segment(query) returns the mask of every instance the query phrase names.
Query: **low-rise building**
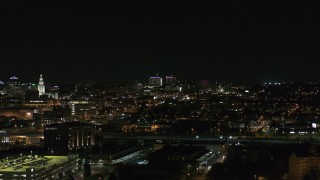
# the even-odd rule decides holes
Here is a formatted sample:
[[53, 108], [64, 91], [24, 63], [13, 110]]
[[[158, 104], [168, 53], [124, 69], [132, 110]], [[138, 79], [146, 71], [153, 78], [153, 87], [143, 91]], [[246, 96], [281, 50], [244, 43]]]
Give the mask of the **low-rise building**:
[[141, 150], [136, 146], [116, 146], [116, 145], [113, 147], [103, 147], [103, 151], [99, 153], [89, 155], [91, 161], [96, 164], [116, 164], [128, 162], [132, 161], [132, 160], [137, 158], [140, 157], [141, 153]]
[[0, 142], [4, 143], [5, 144], [18, 144], [29, 145], [33, 145], [42, 144], [43, 142], [44, 137], [43, 134], [39, 133], [34, 133], [16, 134], [9, 134], [5, 133], [7, 134], [0, 134]]
[[294, 153], [293, 155], [289, 157], [289, 179], [292, 180], [299, 180], [304, 179], [305, 176], [312, 173], [315, 173], [319, 175], [320, 161], [320, 157], [315, 156], [301, 157], [297, 157]]
[[26, 180], [59, 179], [66, 178], [76, 172], [79, 172], [81, 168], [78, 164], [78, 160], [77, 156], [46, 156], [42, 157], [34, 156], [28, 155], [30, 156], [18, 156], [20, 157], [2, 159], [0, 162], [0, 179], [5, 180]]

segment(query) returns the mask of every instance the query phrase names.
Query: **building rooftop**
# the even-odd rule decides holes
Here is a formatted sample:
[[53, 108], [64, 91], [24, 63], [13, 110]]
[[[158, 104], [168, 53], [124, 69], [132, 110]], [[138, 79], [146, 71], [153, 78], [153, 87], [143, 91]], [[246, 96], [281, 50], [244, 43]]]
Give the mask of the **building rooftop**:
[[52, 166], [64, 163], [68, 161], [68, 156], [48, 156], [40, 157], [34, 156], [28, 155], [30, 156], [21, 156], [14, 158], [9, 158], [1, 159], [0, 162], [0, 172], [25, 172], [27, 168], [35, 168], [35, 170], [39, 169], [52, 167]]
[[195, 159], [199, 157], [208, 152], [204, 146], [190, 146], [186, 147], [176, 146], [178, 147], [172, 146], [167, 146], [151, 154], [150, 157], [163, 157], [178, 156], [187, 157], [187, 156], [191, 157], [195, 156]]
[[87, 122], [78, 121], [74, 121], [72, 122], [58, 123], [50, 124], [45, 126], [46, 128], [49, 127], [72, 127], [87, 126], [93, 126], [93, 124], [85, 123]]

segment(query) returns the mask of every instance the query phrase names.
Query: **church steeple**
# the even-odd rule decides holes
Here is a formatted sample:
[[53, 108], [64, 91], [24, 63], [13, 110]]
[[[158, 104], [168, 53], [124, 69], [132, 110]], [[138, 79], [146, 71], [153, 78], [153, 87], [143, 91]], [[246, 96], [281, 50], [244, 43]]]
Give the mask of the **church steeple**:
[[45, 87], [43, 79], [42, 74], [40, 74], [39, 82], [38, 86], [39, 96], [46, 94], [45, 93]]

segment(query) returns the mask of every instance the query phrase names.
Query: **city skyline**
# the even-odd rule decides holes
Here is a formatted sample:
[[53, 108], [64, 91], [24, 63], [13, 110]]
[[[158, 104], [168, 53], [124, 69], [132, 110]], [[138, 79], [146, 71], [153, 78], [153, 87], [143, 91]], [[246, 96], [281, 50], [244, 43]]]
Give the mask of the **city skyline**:
[[[146, 76], [140, 79], [111, 79], [104, 81], [98, 81], [94, 80], [86, 81], [73, 81], [70, 79], [58, 80], [50, 77], [50, 81], [46, 81], [46, 83], [42, 82], [42, 84], [46, 86], [50, 84], [52, 85], [63, 84], [80, 84], [84, 83], [91, 84], [91, 83], [96, 84], [120, 83], [123, 82], [132, 82], [141, 83], [147, 85], [155, 85], [149, 81], [151, 78], [157, 78], [161, 79], [161, 84], [156, 86], [177, 85], [187, 83], [197, 83], [202, 84], [203, 82], [212, 83], [226, 83], [245, 84], [250, 85], [256, 84], [277, 85], [295, 83], [301, 83], [305, 84], [306, 83], [319, 84], [320, 81], [283, 81], [279, 80], [257, 81], [253, 81], [249, 82], [243, 81], [234, 81], [218, 80], [214, 80], [206, 78], [200, 79], [182, 79], [171, 74], [170, 75], [166, 74]], [[8, 77], [0, 77], [0, 85], [5, 85], [13, 81], [17, 81], [23, 85], [31, 84], [35, 85], [40, 84], [39, 77], [37, 79], [34, 77], [31, 79], [26, 79], [25, 77], [15, 76], [17, 75], [12, 75]], [[39, 74], [42, 79], [43, 73]], [[174, 78], [174, 80], [168, 79], [170, 78]], [[43, 75], [46, 76], [46, 74]]]
[[90, 1], [73, 3], [53, 1], [33, 2], [3, 1], [0, 6], [0, 180], [23, 179], [108, 179], [112, 180], [145, 179], [220, 180], [279, 179], [299, 180], [304, 179], [320, 179], [320, 73], [319, 69], [320, 47], [320, 13], [318, 3], [292, 0], [278, 1], [176, 1], [150, 0], [146, 1]]
[[13, 73], [32, 81], [38, 74], [45, 73], [48, 81], [63, 81], [67, 79], [72, 82], [89, 81], [104, 82], [114, 80], [144, 80], [146, 76], [157, 74], [174, 74], [181, 79], [210, 79], [214, 81], [233, 81], [256, 82], [277, 80], [278, 81], [320, 81], [320, 74], [317, 67], [319, 57], [318, 46], [320, 26], [318, 22], [319, 13], [310, 2], [243, 2], [232, 1], [223, 3], [213, 2], [197, 2], [191, 3], [150, 1], [152, 2], [113, 2], [80, 4], [74, 5], [44, 2], [40, 4], [28, 3], [16, 3], [6, 2], [1, 8], [2, 15], [0, 35], [1, 39], [1, 50], [0, 59], [3, 64], [0, 68], [0, 77], [10, 77]]

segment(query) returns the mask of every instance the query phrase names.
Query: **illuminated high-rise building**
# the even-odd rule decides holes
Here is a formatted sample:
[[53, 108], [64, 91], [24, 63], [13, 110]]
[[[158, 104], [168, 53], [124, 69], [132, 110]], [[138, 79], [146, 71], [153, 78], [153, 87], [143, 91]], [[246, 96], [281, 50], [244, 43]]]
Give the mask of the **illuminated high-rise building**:
[[170, 76], [166, 76], [166, 85], [171, 86], [176, 84], [176, 77], [172, 75], [168, 75]]
[[18, 77], [14, 76], [13, 76], [11, 77], [10, 78], [10, 79], [7, 83], [10, 88], [19, 88], [21, 84], [21, 82], [20, 82]]
[[154, 77], [149, 77], [149, 85], [154, 86], [162, 86], [163, 84], [163, 79], [159, 76], [152, 76]]
[[6, 89], [5, 91], [9, 94], [14, 96], [18, 96], [23, 94], [23, 92], [22, 88], [21, 83], [18, 77], [14, 76], [13, 76], [7, 81], [7, 85], [5, 89]]
[[45, 93], [45, 87], [43, 79], [42, 74], [40, 74], [40, 77], [38, 86], [39, 96], [46, 94]]

